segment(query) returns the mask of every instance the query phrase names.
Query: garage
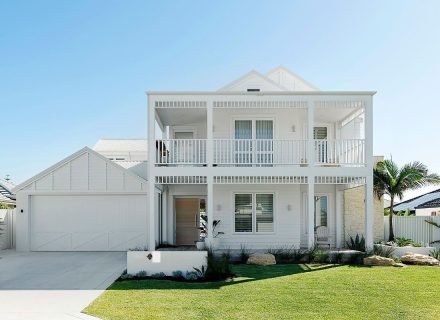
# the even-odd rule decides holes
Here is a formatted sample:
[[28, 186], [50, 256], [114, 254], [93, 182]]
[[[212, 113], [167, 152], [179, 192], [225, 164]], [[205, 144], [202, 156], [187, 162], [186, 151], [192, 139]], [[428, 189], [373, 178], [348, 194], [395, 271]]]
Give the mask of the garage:
[[145, 245], [146, 241], [147, 211], [147, 197], [140, 195], [60, 195], [56, 196], [31, 196], [31, 251], [125, 251], [129, 249]]
[[15, 188], [17, 199], [16, 234], [16, 250], [21, 251], [124, 251], [138, 247], [148, 246], [148, 199], [147, 195], [148, 181], [87, 147], [75, 153]]

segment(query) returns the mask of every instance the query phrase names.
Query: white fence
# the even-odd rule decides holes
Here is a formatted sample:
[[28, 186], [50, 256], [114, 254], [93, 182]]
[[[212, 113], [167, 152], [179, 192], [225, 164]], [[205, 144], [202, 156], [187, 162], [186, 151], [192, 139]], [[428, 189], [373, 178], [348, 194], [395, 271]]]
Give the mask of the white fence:
[[[440, 229], [426, 222], [426, 220], [434, 221], [440, 225], [440, 217], [418, 216], [393, 216], [393, 229], [395, 237], [402, 237], [411, 239], [417, 242], [422, 243], [427, 245], [435, 241], [440, 240]], [[388, 241], [389, 233], [389, 217], [385, 215], [384, 220], [384, 239]]]
[[15, 216], [16, 209], [0, 209], [0, 250], [7, 249], [15, 247], [15, 221], [16, 214]]

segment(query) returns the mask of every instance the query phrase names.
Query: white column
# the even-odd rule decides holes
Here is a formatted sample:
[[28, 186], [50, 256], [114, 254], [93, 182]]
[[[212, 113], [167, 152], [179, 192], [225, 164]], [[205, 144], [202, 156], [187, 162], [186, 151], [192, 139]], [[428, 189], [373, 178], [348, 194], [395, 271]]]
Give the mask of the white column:
[[168, 238], [167, 228], [168, 224], [168, 198], [168, 188], [169, 187], [165, 186], [162, 195], [162, 240], [165, 244], [165, 242], [169, 243]]
[[366, 179], [365, 190], [365, 238], [367, 250], [373, 248], [374, 240], [374, 206], [373, 183], [373, 176], [369, 175]]
[[214, 202], [213, 193], [214, 195], [213, 186], [213, 176], [208, 174], [207, 179], [207, 200], [206, 207], [208, 224], [207, 227], [207, 237], [205, 240], [208, 247], [212, 244], [213, 236], [213, 232], [214, 210]]
[[313, 130], [314, 126], [314, 102], [310, 99], [308, 103], [307, 122], [307, 136], [308, 142], [307, 146], [308, 150], [307, 154], [308, 166], [310, 167], [315, 165], [315, 151]]
[[365, 192], [365, 230], [366, 248], [373, 248], [374, 234], [374, 208], [373, 181], [373, 167], [374, 163], [373, 154], [373, 106], [372, 97], [371, 95], [366, 103], [365, 110], [365, 144], [366, 166], [368, 173], [366, 177]]
[[208, 167], [212, 167], [213, 161], [213, 105], [212, 100], [208, 100], [207, 103], [207, 136], [206, 155], [207, 165]]
[[343, 213], [344, 209], [343, 200], [344, 195], [343, 191], [339, 190], [336, 190], [336, 216], [335, 214], [336, 237], [335, 242], [336, 248], [342, 248], [343, 246]]
[[154, 173], [155, 165], [156, 152], [155, 133], [155, 108], [154, 101], [149, 95], [148, 100], [148, 159], [149, 157], [148, 166], [148, 224], [149, 228], [147, 228], [148, 232], [148, 250], [155, 250], [155, 229], [156, 231], [155, 223], [157, 223], [155, 216], [155, 177]]
[[307, 224], [308, 238], [307, 242], [308, 244], [308, 248], [313, 248], [315, 244], [315, 232], [314, 228], [315, 200], [314, 194], [315, 196], [314, 186], [315, 188], [314, 180], [314, 176], [309, 174], [308, 179], [308, 187], [307, 200], [308, 206], [307, 204], [308, 214]]

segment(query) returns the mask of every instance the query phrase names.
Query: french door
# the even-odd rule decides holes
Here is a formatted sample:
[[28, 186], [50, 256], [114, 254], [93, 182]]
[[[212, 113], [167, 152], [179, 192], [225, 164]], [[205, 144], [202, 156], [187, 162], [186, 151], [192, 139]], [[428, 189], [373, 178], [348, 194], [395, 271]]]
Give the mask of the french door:
[[315, 142], [315, 154], [316, 156], [315, 161], [318, 163], [327, 163], [328, 161], [328, 143], [327, 139], [328, 135], [328, 131], [327, 127], [314, 127], [313, 133], [314, 137], [313, 138], [318, 141]]
[[271, 166], [273, 163], [273, 137], [274, 135], [273, 120], [235, 120], [234, 128], [235, 142], [234, 148], [235, 158], [235, 163], [239, 166]]

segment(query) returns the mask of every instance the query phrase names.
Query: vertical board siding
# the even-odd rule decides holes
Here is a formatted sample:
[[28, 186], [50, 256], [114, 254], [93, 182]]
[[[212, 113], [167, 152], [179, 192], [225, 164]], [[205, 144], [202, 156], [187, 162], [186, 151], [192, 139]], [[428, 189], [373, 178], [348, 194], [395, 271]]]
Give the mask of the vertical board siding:
[[71, 161], [71, 171], [70, 178], [71, 180], [70, 185], [72, 190], [88, 190], [88, 154], [83, 154], [83, 155]]
[[65, 165], [64, 165], [58, 169], [53, 172], [53, 190], [69, 190], [70, 188], [70, 165], [69, 163]]
[[[425, 222], [425, 220], [433, 221], [440, 224], [440, 217], [420, 216], [393, 216], [393, 229], [395, 237], [401, 237], [408, 238], [420, 243], [424, 244], [428, 244], [434, 241], [440, 240], [440, 229]], [[384, 239], [388, 241], [389, 233], [389, 217], [385, 215], [384, 220]]]
[[95, 155], [89, 153], [89, 190], [94, 191], [105, 191], [107, 183], [106, 180], [106, 163], [101, 159]]

